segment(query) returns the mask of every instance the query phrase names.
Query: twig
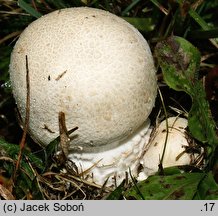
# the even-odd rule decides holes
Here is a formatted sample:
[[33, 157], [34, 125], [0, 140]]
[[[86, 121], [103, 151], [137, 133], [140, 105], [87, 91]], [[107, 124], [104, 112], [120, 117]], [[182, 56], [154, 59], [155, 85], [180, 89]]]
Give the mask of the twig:
[[69, 137], [66, 126], [65, 117], [65, 113], [63, 112], [59, 112], [59, 125], [60, 137], [60, 141], [61, 149], [63, 153], [65, 158], [67, 158], [69, 150], [70, 137]]
[[15, 198], [12, 194], [10, 190], [7, 189], [7, 188], [0, 184], [0, 196], [4, 198], [6, 200], [15, 200]]
[[18, 171], [20, 164], [22, 156], [22, 153], [25, 147], [27, 133], [28, 131], [30, 115], [30, 80], [29, 75], [28, 58], [26, 54], [26, 87], [27, 91], [26, 98], [26, 113], [24, 125], [23, 129], [23, 133], [22, 138], [19, 145], [20, 147], [20, 148], [17, 161], [16, 164], [15, 170], [13, 176], [13, 181], [14, 183], [16, 179], [16, 175]]
[[69, 150], [69, 146], [71, 139], [69, 135], [74, 132], [74, 131], [78, 129], [78, 127], [76, 127], [68, 131], [66, 125], [65, 117], [65, 113], [63, 112], [59, 112], [59, 127], [60, 137], [60, 141], [61, 149], [63, 153], [64, 159], [66, 159], [68, 155]]
[[22, 31], [15, 31], [17, 32], [13, 32], [4, 37], [5, 38], [0, 39], [0, 45], [4, 43], [6, 41], [14, 37], [18, 36], [21, 32]]
[[165, 139], [164, 146], [161, 158], [160, 157], [160, 162], [158, 166], [159, 167], [159, 171], [160, 175], [163, 175], [164, 174], [163, 169], [163, 161], [166, 149], [167, 142], [168, 138], [169, 128], [167, 117], [167, 111], [165, 106], [163, 97], [159, 88], [158, 87], [158, 92], [161, 100], [164, 112], [164, 114], [166, 118], [166, 127], [167, 131]]

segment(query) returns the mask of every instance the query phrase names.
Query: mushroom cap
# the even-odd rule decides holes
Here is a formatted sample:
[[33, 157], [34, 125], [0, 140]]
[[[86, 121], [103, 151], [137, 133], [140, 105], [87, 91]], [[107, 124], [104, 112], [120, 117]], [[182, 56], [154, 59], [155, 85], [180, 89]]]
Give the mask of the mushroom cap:
[[146, 121], [154, 105], [156, 94], [156, 78], [152, 55], [149, 46], [141, 34], [131, 25], [117, 16], [102, 10], [84, 7], [78, 8], [69, 8], [56, 11], [43, 16], [32, 23], [22, 32], [11, 54], [10, 70], [10, 76], [13, 92], [21, 118], [25, 119], [26, 95], [26, 65], [25, 58], [27, 54], [30, 77], [30, 111], [29, 132], [33, 139], [42, 144], [46, 145], [59, 136], [58, 112], [65, 112], [66, 126], [68, 130], [78, 126], [78, 130], [73, 133], [70, 145], [86, 152], [104, 151], [115, 147], [132, 134]]
[[190, 154], [185, 151], [189, 144], [188, 139], [188, 135], [186, 132], [186, 128], [188, 125], [187, 119], [178, 117], [171, 117], [167, 119], [168, 123], [168, 132], [166, 126], [166, 120], [163, 121], [158, 125], [153, 134], [141, 161], [144, 168], [144, 173], [148, 176], [153, 174], [158, 171], [158, 167], [160, 160], [162, 156], [166, 138], [166, 134], [168, 133], [167, 143], [166, 144], [166, 148], [162, 164], [163, 168], [175, 166], [190, 165], [191, 163], [197, 155]]

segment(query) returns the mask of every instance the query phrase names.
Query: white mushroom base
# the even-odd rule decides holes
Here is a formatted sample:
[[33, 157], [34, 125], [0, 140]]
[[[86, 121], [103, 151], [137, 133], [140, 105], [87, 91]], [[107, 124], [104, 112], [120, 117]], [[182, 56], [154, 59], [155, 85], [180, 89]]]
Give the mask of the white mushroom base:
[[93, 182], [96, 184], [103, 185], [107, 181], [106, 186], [113, 186], [118, 185], [126, 178], [127, 174], [129, 179], [129, 171], [133, 177], [138, 177], [138, 170], [140, 163], [141, 156], [144, 148], [148, 143], [151, 131], [153, 131], [149, 127], [151, 121], [147, 121], [147, 122], [128, 138], [128, 140], [123, 141], [118, 147], [105, 151], [97, 153], [83, 153], [79, 154], [79, 153], [70, 154], [68, 157], [75, 163], [78, 168], [79, 172], [88, 180]]
[[178, 117], [171, 117], [167, 119], [168, 123], [168, 131], [166, 125], [166, 120], [162, 121], [155, 129], [145, 153], [142, 158], [141, 163], [144, 169], [142, 173], [140, 173], [138, 180], [144, 180], [149, 176], [155, 174], [158, 170], [158, 166], [160, 163], [160, 159], [162, 156], [166, 139], [166, 135], [168, 132], [168, 137], [167, 139], [165, 152], [162, 164], [163, 168], [175, 166], [189, 165], [194, 163], [194, 161], [198, 158], [199, 154], [195, 153], [190, 153], [186, 152], [186, 148], [190, 146], [190, 140], [191, 140], [186, 131], [186, 127], [188, 126], [188, 120], [184, 118]]

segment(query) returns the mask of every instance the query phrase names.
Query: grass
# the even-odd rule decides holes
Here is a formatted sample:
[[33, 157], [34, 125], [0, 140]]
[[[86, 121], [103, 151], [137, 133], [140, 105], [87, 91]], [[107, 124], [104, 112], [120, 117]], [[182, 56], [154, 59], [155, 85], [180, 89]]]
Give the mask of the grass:
[[[200, 51], [199, 69], [193, 72], [198, 73], [198, 81], [203, 88], [200, 94], [199, 99], [204, 94], [207, 99], [203, 115], [205, 120], [201, 124], [210, 129], [205, 143], [196, 134], [200, 128], [194, 127], [194, 139], [197, 145], [208, 151], [208, 146], [214, 146], [212, 153], [205, 156], [204, 161], [213, 161], [207, 166], [182, 167], [185, 171], [184, 175], [195, 190], [192, 194], [186, 181], [183, 186], [184, 196], [180, 197], [173, 196], [175, 191], [178, 190], [179, 181], [172, 184], [172, 190], [164, 192], [162, 197], [157, 194], [158, 199], [169, 197], [173, 199], [179, 198], [184, 199], [218, 199], [217, 185], [218, 179], [218, 168], [217, 153], [216, 138], [218, 123], [218, 68], [217, 64], [218, 50], [218, 1], [214, 0], [210, 1], [197, 0], [189, 1], [176, 0], [172, 1], [154, 0], [110, 0], [77, 0], [73, 1], [61, 0], [57, 1], [49, 0], [21, 0], [17, 1], [0, 0], [0, 101], [0, 180], [1, 192], [0, 197], [4, 199], [104, 199], [108, 196], [108, 199], [140, 199], [144, 197], [150, 199], [146, 182], [138, 183], [134, 181], [128, 184], [124, 182], [113, 191], [109, 188], [99, 186], [91, 183], [77, 174], [76, 170], [72, 162], [61, 164], [53, 156], [57, 142], [53, 142], [45, 150], [36, 145], [28, 135], [26, 141], [25, 154], [22, 158], [18, 171], [13, 178], [14, 172], [20, 150], [19, 144], [23, 133], [19, 125], [16, 115], [16, 106], [11, 91], [8, 70], [10, 59], [10, 54], [17, 39], [27, 25], [41, 16], [58, 9], [69, 7], [87, 6], [107, 10], [123, 18], [138, 28], [148, 41], [153, 53], [157, 50], [157, 46], [171, 36], [176, 35], [188, 41]], [[151, 115], [151, 120], [154, 124], [158, 116], [163, 119], [165, 115], [170, 116], [180, 114], [185, 116], [192, 111], [195, 96], [191, 95], [186, 91], [178, 91], [166, 79], [165, 68], [171, 66], [169, 62], [166, 67], [161, 64], [160, 56], [154, 55], [158, 70], [157, 74], [159, 87], [161, 94], [157, 99], [156, 106]], [[165, 180], [169, 185], [179, 172], [178, 168], [165, 171]], [[156, 189], [155, 185], [160, 179], [160, 174], [148, 178], [155, 182], [148, 187]], [[193, 108], [200, 110], [201, 102]], [[67, 170], [68, 172], [63, 172], [59, 170]], [[12, 186], [16, 181], [16, 187]], [[196, 87], [192, 86], [191, 91]], [[184, 82], [180, 87], [184, 87]]]

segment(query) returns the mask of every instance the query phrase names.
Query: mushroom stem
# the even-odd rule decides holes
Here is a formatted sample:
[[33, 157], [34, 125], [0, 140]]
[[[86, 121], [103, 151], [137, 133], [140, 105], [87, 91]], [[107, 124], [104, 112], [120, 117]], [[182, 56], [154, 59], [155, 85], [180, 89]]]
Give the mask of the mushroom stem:
[[193, 144], [190, 141], [191, 139], [186, 131], [186, 127], [189, 125], [187, 119], [178, 117], [171, 117], [167, 119], [168, 123], [168, 128], [166, 128], [166, 120], [162, 121], [154, 130], [151, 137], [149, 144], [146, 148], [144, 153], [142, 156], [141, 163], [144, 168], [144, 174], [140, 174], [144, 179], [151, 175], [155, 174], [158, 171], [160, 162], [163, 168], [186, 165], [194, 164], [200, 153], [202, 149], [198, 153], [186, 150]]
[[148, 143], [152, 129], [150, 127], [150, 122], [148, 119], [140, 128], [124, 140], [119, 142], [119, 145], [115, 148], [108, 150], [100, 152], [75, 152], [67, 156], [77, 165], [80, 175], [88, 177], [89, 180], [94, 182], [102, 186], [107, 179], [107, 186], [114, 185], [115, 181], [118, 186], [126, 176], [126, 172], [131, 171], [131, 176], [138, 177], [138, 168], [139, 168], [142, 151]]

